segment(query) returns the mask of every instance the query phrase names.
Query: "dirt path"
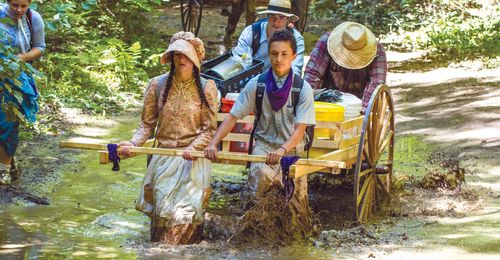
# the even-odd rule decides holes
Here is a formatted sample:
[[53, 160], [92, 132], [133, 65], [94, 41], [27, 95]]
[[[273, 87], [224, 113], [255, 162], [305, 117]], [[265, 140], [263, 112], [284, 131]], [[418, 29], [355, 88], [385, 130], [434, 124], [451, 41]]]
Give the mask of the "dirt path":
[[[435, 244], [440, 244], [443, 258], [496, 258], [500, 252], [500, 239], [497, 235], [500, 231], [500, 74], [500, 69], [482, 69], [475, 63], [464, 63], [464, 67], [427, 69], [426, 63], [419, 59], [398, 61], [402, 55], [395, 53], [388, 54], [392, 70], [388, 77], [388, 82], [395, 97], [396, 109], [397, 132], [399, 136], [412, 135], [420, 136], [439, 151], [436, 156], [456, 159], [466, 171], [466, 183], [459, 194], [442, 191], [431, 194], [434, 198], [418, 193], [425, 198], [415, 209], [419, 218], [434, 223], [435, 227], [422, 228], [418, 233], [422, 240], [408, 248], [397, 250], [387, 255], [397, 257], [419, 257], [433, 256], [436, 249]], [[449, 211], [455, 214], [442, 214]], [[425, 212], [425, 208], [432, 211]], [[473, 198], [467, 195], [468, 191]]]

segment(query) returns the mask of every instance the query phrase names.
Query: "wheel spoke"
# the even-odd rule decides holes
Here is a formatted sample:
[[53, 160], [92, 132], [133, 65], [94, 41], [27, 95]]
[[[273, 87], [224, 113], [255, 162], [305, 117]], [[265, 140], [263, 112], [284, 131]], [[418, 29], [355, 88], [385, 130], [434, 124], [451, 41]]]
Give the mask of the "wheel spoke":
[[374, 166], [373, 165], [373, 161], [372, 161], [367, 147], [367, 143], [365, 141], [365, 145], [363, 147], [363, 154], [370, 167]]
[[361, 206], [360, 214], [359, 215], [359, 219], [357, 220], [361, 221], [364, 221], [366, 212], [366, 208], [367, 206], [365, 202], [366, 198], [365, 199], [363, 202], [364, 202]]
[[380, 136], [384, 136], [386, 135], [390, 125], [391, 125], [391, 121], [393, 113], [389, 109], [387, 119], [385, 124], [383, 126]]
[[391, 130], [385, 138], [381, 144], [379, 148], [379, 154], [382, 154], [385, 148], [389, 143], [394, 134], [394, 131]]
[[377, 177], [377, 187], [382, 191], [385, 196], [389, 196], [388, 192], [385, 186], [380, 178]]
[[[362, 212], [361, 216], [360, 221], [364, 221], [368, 218], [371, 213], [371, 211], [373, 200], [373, 196], [374, 192], [375, 184], [370, 182], [370, 186], [367, 188], [366, 193], [364, 197], [362, 208]], [[369, 178], [372, 180], [373, 180], [373, 178]]]
[[373, 170], [371, 167], [359, 173], [358, 178], [364, 177], [367, 173], [371, 172]]
[[361, 190], [358, 194], [357, 203], [358, 206], [364, 196], [366, 192], [368, 187], [372, 181], [374, 179], [369, 177], [371, 177], [370, 175], [365, 181]]
[[193, 32], [192, 31], [192, 20], [193, 12], [192, 5], [190, 2], [189, 9], [187, 16], [188, 20], [187, 18], [187, 31]]
[[198, 26], [198, 20], [195, 18], [197, 18], [199, 14], [198, 10], [196, 10], [196, 13], [195, 11], [192, 18], [193, 22], [193, 32], [195, 33], [196, 30]]

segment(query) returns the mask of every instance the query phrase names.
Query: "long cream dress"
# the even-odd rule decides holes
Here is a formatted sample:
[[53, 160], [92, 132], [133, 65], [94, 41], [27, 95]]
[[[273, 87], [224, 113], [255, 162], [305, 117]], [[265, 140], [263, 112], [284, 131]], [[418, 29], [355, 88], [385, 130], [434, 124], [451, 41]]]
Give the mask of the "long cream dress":
[[[192, 161], [185, 160], [181, 157], [155, 155], [150, 162], [141, 190], [136, 209], [146, 214], [152, 218], [151, 234], [151, 241], [161, 241], [171, 244], [186, 244], [198, 242], [201, 238], [204, 215], [210, 195], [210, 176], [211, 164], [209, 160], [202, 158]], [[208, 144], [216, 131], [216, 116], [218, 105], [217, 90], [214, 82], [210, 80], [205, 85], [204, 90], [209, 106], [202, 103], [195, 83], [181, 89], [173, 82], [166, 102], [163, 106], [161, 98], [157, 97], [158, 77], [151, 80], [146, 91], [141, 122], [131, 141], [140, 146], [149, 138], [156, 128], [155, 136], [159, 147], [168, 148], [185, 149], [189, 147], [201, 152]], [[162, 96], [165, 90], [163, 86], [159, 96]]]

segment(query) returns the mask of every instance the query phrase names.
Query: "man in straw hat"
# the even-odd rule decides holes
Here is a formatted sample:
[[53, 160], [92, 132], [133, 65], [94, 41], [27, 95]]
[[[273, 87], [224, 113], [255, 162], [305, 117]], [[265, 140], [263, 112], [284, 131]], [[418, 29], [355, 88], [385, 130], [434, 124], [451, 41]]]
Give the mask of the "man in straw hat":
[[[268, 9], [258, 13], [261, 14], [267, 14], [268, 20], [266, 21], [259, 21], [245, 28], [242, 32], [238, 40], [238, 44], [235, 48], [235, 52], [240, 55], [249, 51], [253, 58], [259, 59], [264, 61], [264, 66], [263, 71], [269, 70], [271, 66], [268, 50], [269, 42], [268, 40], [275, 32], [285, 30], [290, 23], [297, 21], [300, 18], [291, 13], [291, 7], [290, 0], [270, 0], [269, 2]], [[293, 34], [297, 43], [297, 48], [296, 57], [292, 64], [293, 71], [301, 76], [303, 64], [304, 39], [300, 32], [294, 28], [288, 28]]]
[[[289, 185], [288, 180], [285, 185], [279, 164], [280, 158], [286, 155], [294, 155], [298, 153], [296, 147], [302, 147], [306, 142], [305, 133], [307, 126], [315, 124], [314, 100], [312, 89], [300, 76], [292, 71], [292, 62], [296, 58], [297, 46], [294, 35], [289, 30], [283, 30], [275, 33], [270, 39], [268, 49], [272, 67], [249, 81], [238, 97], [228, 116], [224, 120], [210, 143], [205, 150], [206, 159], [216, 160], [217, 146], [231, 130], [239, 119], [243, 118], [253, 112], [257, 117], [254, 125], [255, 143], [252, 154], [267, 156], [267, 163], [252, 163], [250, 169], [247, 182], [253, 194], [257, 200], [262, 199], [264, 194], [273, 186], [280, 186]], [[288, 197], [290, 208], [300, 225], [307, 227], [311, 226], [307, 193], [307, 176], [295, 179], [295, 192]]]
[[336, 27], [331, 33], [326, 33], [319, 39], [312, 52], [308, 63], [305, 70], [304, 78], [315, 89], [325, 88], [330, 89], [334, 89], [353, 94], [362, 99], [362, 108], [361, 113], [364, 113], [373, 92], [377, 85], [385, 82], [387, 73], [387, 64], [386, 55], [382, 45], [378, 43], [373, 33], [367, 28], [359, 23], [351, 22], [344, 22]]
[[147, 170], [135, 208], [152, 218], [150, 232], [152, 241], [159, 241], [170, 244], [188, 244], [200, 242], [203, 231], [204, 216], [211, 190], [210, 185], [211, 162], [203, 158], [194, 159], [190, 152], [203, 150], [210, 141], [216, 129], [216, 116], [218, 108], [217, 88], [214, 81], [200, 78], [200, 65], [205, 56], [205, 49], [202, 41], [190, 32], [178, 32], [172, 36], [167, 50], [161, 57], [161, 64], [170, 64], [170, 71], [152, 79], [148, 84], [144, 99], [141, 122], [131, 140], [119, 143], [118, 146], [124, 147], [120, 153], [123, 157], [130, 155], [129, 146], [142, 146], [153, 133], [158, 147], [163, 148], [172, 148], [185, 150], [182, 157], [153, 155]]

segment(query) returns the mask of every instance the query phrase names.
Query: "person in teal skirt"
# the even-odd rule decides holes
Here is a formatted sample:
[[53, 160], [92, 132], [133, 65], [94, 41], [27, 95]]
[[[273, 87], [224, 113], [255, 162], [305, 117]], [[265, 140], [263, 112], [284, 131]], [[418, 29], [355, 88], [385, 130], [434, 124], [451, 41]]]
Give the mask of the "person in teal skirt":
[[[38, 111], [38, 106], [37, 102], [38, 94], [33, 76], [22, 71], [15, 86], [14, 80], [4, 77], [0, 78], [0, 102], [2, 103], [0, 107], [0, 185], [9, 184], [20, 177], [20, 173], [13, 163], [13, 158], [19, 142], [18, 133], [20, 124], [19, 119], [13, 119], [6, 110], [7, 106], [15, 106], [19, 110], [26, 121], [32, 123], [36, 121], [36, 115]], [[0, 4], [0, 46], [9, 46], [15, 49], [19, 58], [25, 62], [31, 62], [41, 57], [45, 49], [45, 39], [43, 19], [39, 13], [28, 8], [33, 0], [7, 0], [6, 4]], [[14, 91], [22, 94], [22, 101], [7, 91], [7, 83]], [[0, 59], [13, 59], [0, 53]]]

